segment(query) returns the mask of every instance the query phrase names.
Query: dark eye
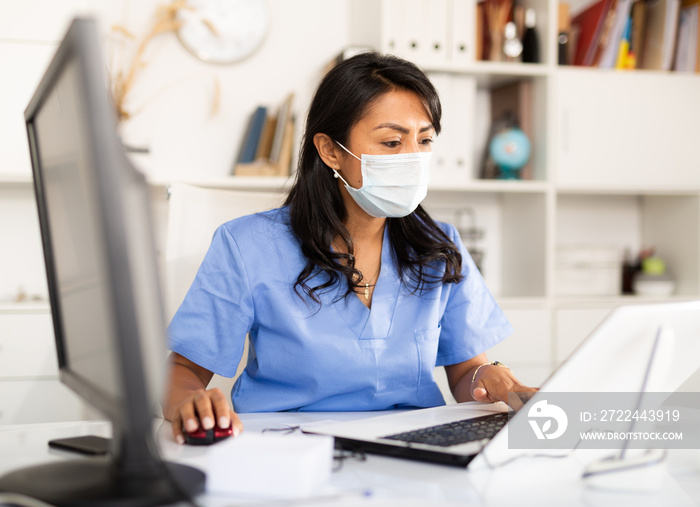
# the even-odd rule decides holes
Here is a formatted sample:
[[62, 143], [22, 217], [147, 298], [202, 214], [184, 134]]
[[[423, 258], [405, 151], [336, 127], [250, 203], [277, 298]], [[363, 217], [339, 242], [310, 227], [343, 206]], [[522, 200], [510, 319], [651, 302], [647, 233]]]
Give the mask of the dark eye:
[[431, 144], [433, 141], [433, 139], [431, 138], [427, 138], [423, 140], [422, 139], [421, 144], [426, 145], [426, 146]]
[[389, 141], [387, 142], [381, 143], [390, 148], [394, 148], [400, 145], [400, 141]]

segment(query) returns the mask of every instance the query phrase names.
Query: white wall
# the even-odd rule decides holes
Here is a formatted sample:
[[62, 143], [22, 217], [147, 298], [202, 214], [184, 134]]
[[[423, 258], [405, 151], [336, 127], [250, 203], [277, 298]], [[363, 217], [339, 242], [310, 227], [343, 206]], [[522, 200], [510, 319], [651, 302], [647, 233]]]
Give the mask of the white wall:
[[[175, 34], [166, 34], [155, 40], [147, 52], [148, 64], [140, 73], [131, 97], [133, 106], [145, 105], [140, 113], [122, 125], [122, 133], [126, 141], [149, 146], [151, 153], [144, 161], [144, 170], [154, 179], [216, 178], [230, 174], [249, 116], [259, 103], [275, 109], [289, 92], [294, 92], [297, 133], [301, 132], [309, 101], [327, 63], [348, 43], [347, 0], [269, 0], [270, 27], [267, 37], [257, 52], [244, 61], [229, 65], [211, 65], [198, 61], [179, 42]], [[105, 61], [114, 64], [134, 50], [135, 44], [122, 46], [109, 27], [121, 25], [139, 37], [146, 32], [156, 8], [169, 0], [0, 0], [0, 174], [30, 174], [30, 166], [23, 117], [23, 112], [72, 16], [93, 14], [100, 22]], [[0, 301], [12, 298], [21, 284], [29, 294], [46, 293], [38, 229], [29, 186], [10, 189], [0, 186]], [[220, 85], [220, 106], [216, 115], [210, 114], [216, 79]]]

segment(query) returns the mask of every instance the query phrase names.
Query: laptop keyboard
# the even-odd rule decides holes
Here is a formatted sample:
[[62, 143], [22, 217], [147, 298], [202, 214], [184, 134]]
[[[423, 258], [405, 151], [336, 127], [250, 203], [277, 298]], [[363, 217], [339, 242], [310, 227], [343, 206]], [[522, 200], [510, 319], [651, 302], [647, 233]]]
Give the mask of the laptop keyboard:
[[388, 436], [381, 438], [413, 443], [417, 443], [447, 447], [468, 442], [491, 438], [508, 422], [508, 412], [500, 412], [493, 414], [452, 422]]

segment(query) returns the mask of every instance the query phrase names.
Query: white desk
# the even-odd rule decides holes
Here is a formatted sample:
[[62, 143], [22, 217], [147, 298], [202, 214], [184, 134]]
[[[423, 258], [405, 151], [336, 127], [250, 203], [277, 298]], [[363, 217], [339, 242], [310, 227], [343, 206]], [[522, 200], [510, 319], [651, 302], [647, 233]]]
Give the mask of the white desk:
[[[661, 490], [653, 493], [624, 493], [595, 490], [584, 485], [580, 478], [588, 457], [582, 450], [564, 459], [538, 458], [523, 458], [495, 470], [469, 471], [463, 469], [370, 455], [363, 461], [345, 460], [341, 469], [333, 474], [321, 497], [290, 502], [258, 502], [240, 498], [204, 496], [196, 500], [198, 504], [209, 507], [252, 505], [380, 505], [405, 506], [422, 505], [557, 506], [694, 506], [700, 505], [700, 450], [669, 451], [668, 473]], [[110, 425], [102, 421], [0, 427], [0, 475], [18, 467], [60, 459], [75, 458], [75, 454], [49, 449], [46, 443], [49, 439], [86, 434], [110, 436]], [[329, 419], [348, 420], [374, 414], [360, 413], [271, 413], [267, 414], [242, 414], [241, 418], [248, 432]], [[196, 463], [209, 448], [176, 445], [170, 434], [169, 422], [162, 422], [157, 429], [158, 441], [165, 459]]]

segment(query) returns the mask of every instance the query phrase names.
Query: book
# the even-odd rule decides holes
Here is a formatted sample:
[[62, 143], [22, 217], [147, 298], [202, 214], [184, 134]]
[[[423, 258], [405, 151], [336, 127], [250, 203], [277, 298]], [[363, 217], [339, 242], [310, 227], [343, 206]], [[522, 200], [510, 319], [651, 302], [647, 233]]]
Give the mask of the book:
[[475, 60], [483, 60], [485, 40], [484, 29], [484, 2], [479, 2], [476, 6], [475, 29]]
[[[258, 160], [252, 163], [237, 164], [234, 171], [235, 176], [289, 176], [292, 158], [294, 131], [294, 120], [293, 116], [289, 116], [286, 120], [282, 140], [279, 159], [274, 163], [268, 159], [266, 160]], [[278, 120], [277, 125], [280, 125]]]
[[294, 94], [290, 93], [286, 98], [280, 107], [277, 116], [277, 122], [271, 146], [269, 157], [269, 161], [274, 164], [278, 162], [280, 158], [288, 122], [292, 114], [292, 106]]
[[619, 44], [618, 54], [616, 58], [615, 69], [633, 69], [634, 65], [630, 60], [630, 44], [632, 20], [630, 15], [627, 19], [624, 34]]
[[672, 63], [676, 41], [676, 37], [680, 7], [680, 0], [653, 0], [647, 3], [646, 17], [647, 21], [644, 38], [643, 47], [644, 56], [642, 62], [641, 68], [652, 70], [670, 70]]
[[700, 72], [700, 0], [682, 0], [678, 28], [678, 32], [676, 53], [674, 65], [674, 70], [682, 72]]
[[643, 50], [643, 45], [646, 22], [646, 2], [639, 0], [634, 3], [632, 10], [632, 21], [630, 47], [630, 54], [633, 54], [635, 59], [635, 68], [640, 68], [642, 59], [644, 55]]
[[598, 47], [605, 20], [614, 0], [599, 0], [581, 11], [572, 17], [571, 24], [572, 31], [576, 32], [576, 48], [574, 52], [574, 57], [573, 64], [579, 66], [589, 66], [593, 64], [595, 53]]
[[267, 118], [267, 108], [264, 106], [258, 106], [251, 116], [246, 133], [243, 140], [237, 161], [239, 163], [251, 163], [255, 161], [258, 147]]
[[571, 20], [568, 3], [558, 2], [558, 26], [557, 49], [557, 59], [559, 65], [568, 65], [572, 60], [569, 53], [572, 45], [571, 26], [570, 27]]
[[295, 121], [294, 116], [290, 114], [291, 115], [287, 116], [284, 134], [279, 158], [277, 162], [277, 176], [286, 176], [290, 174], [292, 158], [294, 134], [294, 125]]
[[258, 146], [255, 158], [256, 161], [261, 160], [265, 161], [269, 159], [271, 151], [274, 136], [276, 129], [277, 119], [277, 115], [268, 115], [266, 120]]
[[681, 8], [687, 8], [695, 6], [697, 24], [695, 30], [696, 35], [695, 64], [695, 72], [700, 74], [700, 0], [682, 0]]
[[606, 13], [596, 46], [590, 49], [590, 58], [587, 60], [586, 65], [591, 66], [598, 66], [612, 36], [616, 17], [616, 6], [619, 0], [613, 0], [607, 13]]
[[241, 152], [233, 171], [236, 176], [285, 176], [289, 174], [292, 157], [294, 130], [294, 121], [292, 109], [293, 94], [289, 94], [279, 108], [276, 115], [267, 115], [267, 107], [259, 106], [253, 114], [248, 127]]
[[603, 68], [614, 68], [616, 64], [625, 32], [632, 7], [632, 0], [618, 0], [616, 4], [609, 36], [608, 36], [605, 47], [598, 63], [598, 67]]

